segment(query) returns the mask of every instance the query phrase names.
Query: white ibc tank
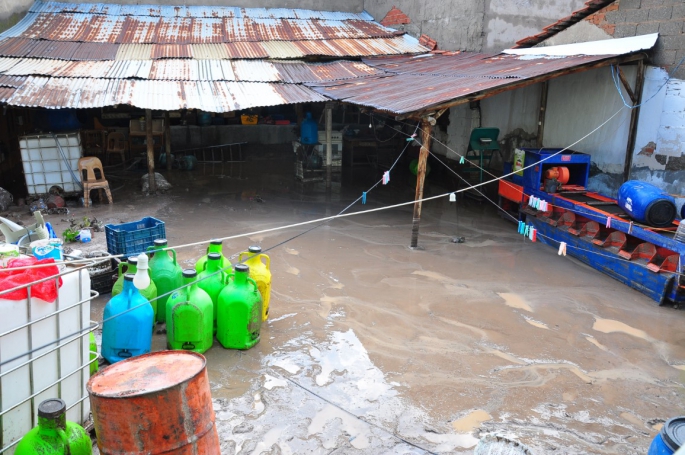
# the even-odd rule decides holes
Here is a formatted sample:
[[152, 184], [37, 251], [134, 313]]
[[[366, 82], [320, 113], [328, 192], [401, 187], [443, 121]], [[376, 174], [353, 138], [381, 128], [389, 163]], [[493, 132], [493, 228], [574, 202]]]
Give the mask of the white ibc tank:
[[[74, 269], [67, 268], [62, 276], [63, 281], [56, 302], [48, 302], [35, 298], [20, 300], [0, 299], [0, 364], [32, 350], [41, 348], [30, 356], [22, 357], [0, 366], [0, 449], [12, 445], [37, 424], [37, 410], [39, 403], [46, 399], [58, 397], [65, 401], [68, 408], [67, 419], [81, 424], [87, 419], [91, 406], [87, 397], [86, 384], [89, 378], [89, 335], [87, 331], [56, 343], [58, 339], [75, 333], [90, 326], [90, 276], [86, 268]], [[14, 452], [14, 447], [4, 453], [10, 454]]]

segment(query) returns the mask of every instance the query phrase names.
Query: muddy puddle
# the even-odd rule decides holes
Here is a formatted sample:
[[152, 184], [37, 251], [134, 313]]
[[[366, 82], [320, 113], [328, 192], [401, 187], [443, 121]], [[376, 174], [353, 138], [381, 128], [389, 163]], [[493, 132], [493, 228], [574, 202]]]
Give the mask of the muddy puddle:
[[[419, 250], [408, 249], [412, 218], [411, 207], [341, 219], [327, 224], [270, 251], [273, 278], [270, 320], [263, 326], [261, 342], [248, 352], [226, 351], [216, 344], [206, 355], [223, 454], [373, 454], [472, 453], [480, 438], [495, 434], [526, 444], [534, 454], [644, 454], [660, 423], [682, 412], [685, 359], [684, 312], [659, 307], [641, 294], [538, 243], [523, 241], [512, 224], [501, 220], [491, 208], [471, 201], [460, 207], [457, 223], [454, 206], [445, 199], [424, 204]], [[335, 214], [366, 190], [382, 173], [358, 168], [327, 192], [323, 183], [299, 184], [290, 173], [290, 163], [271, 165], [260, 163], [237, 170], [197, 171], [169, 175], [175, 190], [157, 198], [115, 193], [114, 207], [97, 206], [88, 212], [109, 222], [128, 221], [149, 215], [164, 220], [171, 245], [261, 230]], [[352, 212], [413, 199], [413, 187], [394, 175], [390, 184], [368, 193], [366, 205], [353, 206]], [[303, 226], [225, 241], [225, 251], [233, 255], [254, 242], [267, 249], [311, 227]], [[203, 252], [204, 246], [177, 250], [180, 263], [189, 268]], [[164, 335], [155, 335], [154, 347], [164, 349]], [[428, 183], [428, 196], [446, 190]], [[457, 235], [466, 237], [464, 245], [450, 242]]]

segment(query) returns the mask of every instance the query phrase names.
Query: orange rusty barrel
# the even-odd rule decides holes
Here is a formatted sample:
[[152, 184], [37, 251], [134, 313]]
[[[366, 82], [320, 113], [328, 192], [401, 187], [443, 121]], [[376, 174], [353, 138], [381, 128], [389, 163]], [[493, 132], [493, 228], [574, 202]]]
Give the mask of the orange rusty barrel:
[[133, 454], [220, 455], [220, 448], [206, 367], [206, 359], [200, 354], [187, 351], [162, 351], [135, 357], [113, 364], [92, 377], [87, 384], [98, 445], [101, 453], [123, 455]]

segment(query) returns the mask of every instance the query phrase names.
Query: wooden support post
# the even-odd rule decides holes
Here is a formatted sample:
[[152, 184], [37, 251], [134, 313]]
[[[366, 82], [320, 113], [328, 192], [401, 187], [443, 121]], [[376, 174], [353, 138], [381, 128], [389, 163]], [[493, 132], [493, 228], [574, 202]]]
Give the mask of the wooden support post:
[[152, 124], [152, 112], [150, 109], [146, 109], [146, 136], [147, 152], [148, 166], [149, 188], [149, 193], [155, 193], [156, 191], [155, 171], [154, 156], [154, 140], [152, 132], [153, 131]]
[[422, 204], [421, 200], [423, 197], [427, 159], [429, 154], [432, 128], [431, 124], [425, 119], [422, 122], [422, 145], [420, 152], [417, 173], [417, 178], [413, 219], [411, 240], [410, 247], [416, 248], [418, 244], [418, 238]]
[[165, 111], [164, 120], [164, 138], [166, 158], [166, 166], [167, 170], [172, 170], [171, 153], [171, 143], [170, 120], [170, 116], [168, 111]]
[[629, 180], [633, 156], [636, 140], [640, 109], [639, 105], [642, 100], [645, 72], [645, 67], [644, 60], [639, 60], [637, 64], [637, 71], [635, 87], [633, 92], [635, 96], [633, 103], [635, 107], [631, 110], [631, 114], [625, 161], [624, 166], [624, 182]]
[[332, 104], [327, 102], [326, 107], [325, 125], [326, 139], [326, 162], [327, 174], [326, 187], [331, 189], [332, 155]]
[[538, 125], [537, 140], [536, 147], [543, 148], [544, 127], [546, 115], [546, 111], [548, 94], [548, 81], [542, 81], [541, 84], [541, 88], [540, 103]]

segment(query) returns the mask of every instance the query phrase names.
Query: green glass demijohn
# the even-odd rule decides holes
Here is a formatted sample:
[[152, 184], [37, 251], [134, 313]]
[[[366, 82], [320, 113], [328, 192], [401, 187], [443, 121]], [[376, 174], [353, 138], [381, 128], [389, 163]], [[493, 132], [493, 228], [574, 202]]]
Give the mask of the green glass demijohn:
[[249, 277], [249, 267], [243, 264], [238, 264], [234, 267], [235, 273], [228, 276], [226, 287], [221, 292], [218, 299], [217, 322], [217, 339], [225, 348], [236, 349], [248, 349], [255, 345], [259, 342], [262, 319], [262, 304], [260, 295], [255, 281]]
[[[166, 303], [170, 294], [181, 286], [183, 281], [181, 268], [178, 264], [176, 258], [176, 252], [173, 250], [155, 252], [156, 250], [167, 248], [167, 239], [156, 239], [153, 246], [148, 247], [148, 253], [153, 252], [154, 256], [149, 261], [149, 269], [150, 277], [156, 286], [158, 295], [157, 304], [158, 309], [156, 318], [158, 322], [165, 322], [166, 318]], [[169, 256], [168, 252], [172, 252], [172, 257]]]
[[[132, 256], [127, 259], [127, 262], [120, 262], [118, 268], [118, 277], [112, 289], [112, 296], [116, 296], [122, 292], [124, 285], [124, 274], [138, 274], [138, 263], [139, 261], [137, 256]], [[150, 301], [155, 317], [155, 321], [157, 318], [157, 288], [153, 280], [151, 278], [149, 284], [145, 289], [139, 289], [139, 293], [149, 301]]]
[[207, 249], [207, 254], [199, 259], [195, 264], [195, 269], [199, 275], [203, 270], [204, 272], [210, 253], [218, 253], [221, 259], [220, 266], [221, 269], [228, 273], [231, 266], [229, 259], [224, 256], [222, 252], [222, 241], [217, 239], [212, 239]]
[[206, 292], [211, 298], [213, 306], [213, 321], [214, 333], [216, 333], [218, 300], [219, 295], [225, 286], [226, 277], [228, 274], [223, 272], [221, 265], [221, 256], [217, 253], [210, 253], [204, 271], [198, 274], [199, 281], [198, 286]]
[[38, 426], [29, 431], [22, 439], [16, 447], [15, 455], [92, 455], [92, 441], [87, 432], [77, 424], [66, 420], [66, 404], [63, 400], [55, 398], [42, 401], [38, 407]]
[[213, 345], [213, 304], [209, 295], [195, 283], [197, 279], [197, 272], [193, 269], [187, 269], [183, 271], [183, 276], [186, 286], [172, 293], [166, 304], [167, 342], [167, 348], [177, 350], [186, 350], [203, 353]]

